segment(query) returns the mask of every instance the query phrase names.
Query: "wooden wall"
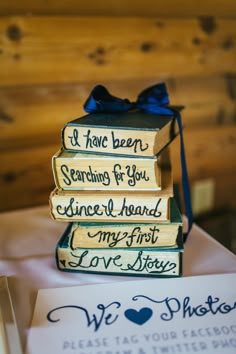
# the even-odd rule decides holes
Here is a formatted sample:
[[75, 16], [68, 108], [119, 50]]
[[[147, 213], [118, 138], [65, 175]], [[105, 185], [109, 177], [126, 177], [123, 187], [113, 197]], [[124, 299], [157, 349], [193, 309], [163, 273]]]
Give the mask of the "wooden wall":
[[[214, 187], [213, 203], [211, 208], [220, 208], [226, 206], [236, 206], [236, 190], [235, 186], [236, 164], [236, 5], [235, 0], [215, 1], [206, 0], [202, 1], [148, 0], [144, 2], [132, 0], [114, 2], [89, 0], [82, 2], [74, 0], [64, 1], [49, 0], [45, 2], [38, 0], [10, 0], [0, 3], [0, 211], [4, 211], [43, 204], [47, 204], [50, 191], [54, 188], [51, 166], [51, 157], [60, 148], [60, 130], [66, 122], [83, 114], [83, 104], [93, 86], [98, 83], [102, 83], [115, 95], [134, 100], [139, 92], [147, 86], [165, 80], [172, 104], [184, 104], [186, 108], [183, 114], [185, 142], [190, 181], [192, 189], [197, 182], [210, 179]], [[179, 141], [175, 140], [171, 148], [175, 182], [180, 184], [181, 176], [179, 157]]]

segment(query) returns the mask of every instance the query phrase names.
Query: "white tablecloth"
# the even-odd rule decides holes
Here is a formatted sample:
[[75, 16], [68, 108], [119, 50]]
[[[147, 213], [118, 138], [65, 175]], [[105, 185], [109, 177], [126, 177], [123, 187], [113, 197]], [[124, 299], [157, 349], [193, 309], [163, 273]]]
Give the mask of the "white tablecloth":
[[[45, 288], [60, 287], [84, 284], [116, 282], [120, 281], [137, 280], [137, 277], [98, 275], [62, 272], [57, 269], [55, 261], [55, 246], [65, 229], [67, 224], [62, 222], [55, 221], [50, 218], [48, 207], [39, 207], [28, 209], [0, 214], [0, 275], [7, 275], [19, 330], [23, 346], [25, 345], [27, 330], [29, 328], [35, 302], [38, 289]], [[207, 274], [228, 273], [236, 273], [236, 256], [221, 245], [196, 225], [194, 225], [186, 243], [184, 253], [183, 270], [184, 276], [191, 276]]]

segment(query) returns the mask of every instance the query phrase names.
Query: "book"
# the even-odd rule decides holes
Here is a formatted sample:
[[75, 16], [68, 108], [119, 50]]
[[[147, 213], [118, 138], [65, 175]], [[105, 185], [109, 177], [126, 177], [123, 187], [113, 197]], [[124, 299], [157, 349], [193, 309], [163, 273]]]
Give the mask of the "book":
[[62, 144], [63, 148], [70, 151], [85, 152], [93, 152], [105, 154], [113, 154], [139, 156], [152, 156], [156, 155], [166, 146], [171, 142], [178, 133], [176, 118], [173, 116], [162, 116], [136, 111], [122, 113], [92, 113], [68, 122], [62, 129]]
[[84, 272], [95, 273], [104, 273], [122, 275], [161, 276], [168, 277], [180, 276], [182, 273], [182, 256], [183, 248], [182, 233], [179, 229], [177, 240], [178, 247], [147, 247], [137, 248], [133, 247], [115, 248], [102, 248], [98, 249], [92, 248], [81, 248], [79, 247], [73, 248], [73, 230], [77, 226], [70, 222], [56, 247], [56, 260], [58, 269], [64, 271]]
[[161, 168], [170, 168], [169, 148], [165, 148], [161, 154], [149, 157], [139, 157], [115, 156], [94, 154], [69, 152], [61, 148], [52, 158], [52, 167], [55, 184], [58, 189], [71, 190], [157, 190], [161, 190]]
[[177, 239], [179, 232], [182, 232], [183, 222], [176, 202], [174, 198], [170, 198], [170, 222], [168, 223], [153, 224], [133, 223], [120, 223], [78, 222], [74, 222], [71, 231], [73, 235], [71, 242], [71, 246], [73, 249], [78, 248], [137, 248], [147, 247], [151, 248], [156, 247], [178, 247]]
[[78, 191], [70, 190], [60, 190], [56, 188], [52, 191], [49, 198], [50, 210], [52, 218], [61, 221], [86, 221], [95, 222], [99, 221], [126, 222], [160, 222], [169, 221], [169, 200], [173, 195], [173, 190], [172, 175], [170, 169], [162, 169], [162, 189], [159, 191], [109, 191], [110, 192], [99, 190], [95, 192], [83, 190]]

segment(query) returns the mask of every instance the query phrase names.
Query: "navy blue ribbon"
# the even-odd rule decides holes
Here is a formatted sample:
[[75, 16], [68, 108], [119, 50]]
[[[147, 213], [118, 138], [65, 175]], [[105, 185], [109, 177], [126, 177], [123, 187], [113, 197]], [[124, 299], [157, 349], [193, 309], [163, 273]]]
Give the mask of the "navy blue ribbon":
[[187, 217], [188, 217], [188, 229], [186, 234], [184, 234], [184, 241], [186, 241], [188, 233], [189, 233], [192, 227], [193, 219], [189, 182], [185, 154], [182, 121], [180, 111], [170, 106], [168, 106], [169, 102], [168, 94], [165, 83], [160, 83], [143, 90], [138, 96], [136, 102], [131, 102], [127, 99], [122, 99], [111, 95], [105, 87], [101, 85], [96, 85], [91, 92], [84, 105], [84, 110], [88, 113], [109, 113], [126, 112], [135, 109], [139, 109], [148, 113], [152, 114], [172, 116], [176, 117], [178, 125], [180, 137], [180, 150], [182, 173], [182, 182], [184, 195], [184, 199]]

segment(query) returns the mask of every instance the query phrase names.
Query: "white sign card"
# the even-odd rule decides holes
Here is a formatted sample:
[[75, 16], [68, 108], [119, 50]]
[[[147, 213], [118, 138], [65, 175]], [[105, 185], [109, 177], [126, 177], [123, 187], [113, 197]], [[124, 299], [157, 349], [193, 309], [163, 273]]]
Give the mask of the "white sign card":
[[232, 354], [236, 352], [236, 274], [223, 274], [180, 278], [164, 279], [138, 280], [112, 283], [39, 290], [31, 328], [29, 332], [27, 354], [49, 354], [53, 353], [62, 354], [175, 354], [179, 353]]

